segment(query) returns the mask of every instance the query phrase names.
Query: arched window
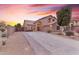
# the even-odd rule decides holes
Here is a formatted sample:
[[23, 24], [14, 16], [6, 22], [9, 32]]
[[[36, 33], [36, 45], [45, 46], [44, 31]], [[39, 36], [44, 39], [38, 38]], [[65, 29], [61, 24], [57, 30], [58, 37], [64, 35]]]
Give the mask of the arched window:
[[50, 19], [49, 17], [48, 22], [51, 22], [51, 18]]
[[53, 18], [52, 21], [55, 21]]

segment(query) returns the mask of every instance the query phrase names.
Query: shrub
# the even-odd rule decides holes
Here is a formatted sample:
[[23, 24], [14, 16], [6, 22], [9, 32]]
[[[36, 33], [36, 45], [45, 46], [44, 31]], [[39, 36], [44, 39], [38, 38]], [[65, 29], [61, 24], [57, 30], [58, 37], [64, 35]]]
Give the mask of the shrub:
[[2, 34], [2, 37], [6, 37], [6, 34]]
[[57, 33], [57, 35], [63, 35], [63, 33], [59, 32], [61, 33]]
[[3, 33], [5, 30], [6, 29], [4, 29], [0, 29]]
[[50, 33], [53, 31], [49, 30], [46, 32]]
[[74, 34], [74, 32], [69, 31], [64, 33], [68, 36], [73, 36]]

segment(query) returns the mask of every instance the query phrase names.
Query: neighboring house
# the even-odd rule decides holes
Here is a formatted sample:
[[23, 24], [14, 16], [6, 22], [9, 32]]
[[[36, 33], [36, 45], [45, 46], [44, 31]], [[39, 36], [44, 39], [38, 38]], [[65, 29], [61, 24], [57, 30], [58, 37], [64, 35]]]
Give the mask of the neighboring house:
[[50, 31], [54, 32], [59, 30], [60, 29], [57, 30], [58, 26], [57, 28], [57, 21], [56, 17], [55, 17], [51, 15], [50, 15], [48, 16], [47, 16], [37, 20], [37, 21], [34, 22], [34, 31], [46, 31], [44, 32]]
[[71, 21], [70, 26], [71, 24], [71, 30], [74, 31], [79, 32], [79, 18], [73, 18]]
[[33, 31], [33, 25], [34, 21], [28, 20], [24, 20], [24, 24], [23, 25], [24, 31]]

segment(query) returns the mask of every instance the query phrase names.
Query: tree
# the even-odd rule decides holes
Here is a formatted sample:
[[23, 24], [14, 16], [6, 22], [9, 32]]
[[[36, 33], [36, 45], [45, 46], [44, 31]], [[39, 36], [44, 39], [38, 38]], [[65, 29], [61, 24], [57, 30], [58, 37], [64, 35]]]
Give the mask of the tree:
[[21, 24], [19, 23], [18, 22], [15, 26], [15, 31], [21, 31]]
[[64, 31], [65, 30], [69, 29], [67, 28], [69, 25], [71, 18], [71, 9], [68, 7], [64, 7], [66, 8], [63, 8], [56, 13], [57, 17], [57, 21], [58, 25], [64, 27]]

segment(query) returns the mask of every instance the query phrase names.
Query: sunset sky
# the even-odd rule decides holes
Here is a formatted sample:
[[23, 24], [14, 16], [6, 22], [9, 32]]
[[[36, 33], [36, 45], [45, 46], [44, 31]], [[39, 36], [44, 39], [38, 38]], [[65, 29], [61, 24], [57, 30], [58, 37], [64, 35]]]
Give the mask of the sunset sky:
[[7, 24], [12, 25], [16, 25], [14, 24], [19, 23], [23, 24], [23, 21], [26, 20], [37, 20], [42, 17], [49, 15], [57, 16], [56, 15], [56, 11], [57, 11], [63, 7], [68, 6], [72, 8], [72, 16], [75, 17], [79, 17], [79, 5], [75, 4], [76, 5], [70, 4], [72, 5], [60, 4], [0, 4], [0, 21], [5, 21]]

